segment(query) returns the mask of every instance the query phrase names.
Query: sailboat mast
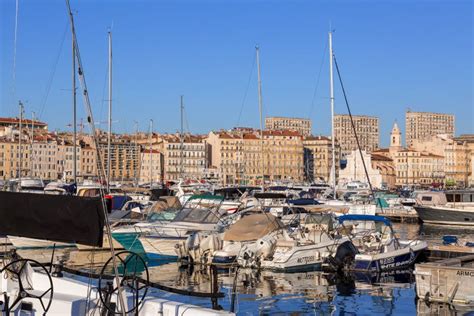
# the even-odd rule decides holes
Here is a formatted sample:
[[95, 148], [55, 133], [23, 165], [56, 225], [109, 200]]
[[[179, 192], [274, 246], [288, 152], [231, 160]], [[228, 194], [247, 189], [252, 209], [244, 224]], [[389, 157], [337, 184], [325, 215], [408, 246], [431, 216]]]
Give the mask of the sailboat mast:
[[262, 181], [262, 192], [264, 188], [265, 161], [264, 152], [263, 126], [263, 120], [262, 101], [262, 97], [261, 76], [261, 71], [260, 62], [259, 51], [259, 47], [258, 45], [254, 48], [256, 48], [256, 58], [258, 73], [258, 92], [259, 104], [260, 126], [260, 135], [262, 162], [262, 171], [261, 169], [262, 175], [261, 173]]
[[332, 37], [332, 32], [330, 31], [328, 35], [329, 37], [329, 58], [330, 80], [330, 96], [331, 118], [331, 130], [332, 162], [331, 173], [333, 192], [333, 196], [336, 200], [336, 174], [335, 143], [334, 120], [334, 91], [333, 68], [333, 60]]
[[181, 123], [180, 130], [180, 176], [181, 180], [183, 178], [184, 168], [183, 169], [184, 158], [183, 153], [184, 155], [184, 134], [183, 130], [184, 112], [184, 97], [185, 96], [181, 95], [180, 102], [180, 125]]
[[22, 157], [23, 153], [22, 146], [22, 129], [23, 113], [24, 109], [23, 105], [21, 101], [19, 101], [19, 116], [20, 114], [19, 123], [19, 160], [18, 177], [20, 180], [21, 182], [22, 172]]
[[76, 73], [75, 75], [76, 67], [76, 60], [75, 46], [74, 35], [72, 32], [72, 94], [73, 116], [73, 182], [77, 184], [77, 117], [76, 96]]
[[149, 145], [150, 163], [149, 165], [150, 169], [149, 177], [150, 179], [150, 189], [152, 188], [153, 178], [152, 171], [153, 171], [152, 150], [152, 143], [153, 125], [153, 121], [154, 120], [150, 119], [150, 126]]
[[34, 126], [35, 116], [35, 112], [32, 112], [31, 130], [31, 134], [30, 153], [30, 176], [33, 177], [34, 175], [33, 156], [33, 152], [34, 134]]
[[108, 50], [109, 54], [108, 71], [108, 75], [109, 79], [108, 84], [108, 141], [107, 154], [108, 152], [107, 159], [107, 187], [108, 191], [110, 190], [111, 168], [111, 144], [112, 122], [112, 34], [109, 30], [108, 35]]

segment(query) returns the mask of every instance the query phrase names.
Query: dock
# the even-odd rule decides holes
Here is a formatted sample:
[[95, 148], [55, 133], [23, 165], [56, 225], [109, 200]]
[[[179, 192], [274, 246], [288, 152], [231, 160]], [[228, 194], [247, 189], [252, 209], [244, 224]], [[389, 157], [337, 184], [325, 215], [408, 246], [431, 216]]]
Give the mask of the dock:
[[429, 245], [425, 253], [428, 260], [430, 261], [455, 258], [468, 255], [474, 255], [474, 247], [470, 247], [457, 245]]
[[385, 208], [382, 210], [377, 210], [376, 215], [383, 216], [389, 219], [394, 222], [409, 223], [418, 223], [419, 219], [418, 214], [413, 210], [409, 210], [394, 208]]

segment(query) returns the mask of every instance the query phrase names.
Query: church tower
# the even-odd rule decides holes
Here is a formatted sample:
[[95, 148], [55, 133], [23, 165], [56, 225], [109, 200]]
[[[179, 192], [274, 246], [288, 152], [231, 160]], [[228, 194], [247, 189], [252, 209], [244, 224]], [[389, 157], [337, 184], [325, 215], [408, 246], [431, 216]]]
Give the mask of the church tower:
[[402, 148], [402, 142], [401, 144], [402, 138], [402, 134], [397, 124], [397, 122], [395, 122], [390, 135], [390, 149], [389, 147], [390, 152], [396, 152], [401, 150]]

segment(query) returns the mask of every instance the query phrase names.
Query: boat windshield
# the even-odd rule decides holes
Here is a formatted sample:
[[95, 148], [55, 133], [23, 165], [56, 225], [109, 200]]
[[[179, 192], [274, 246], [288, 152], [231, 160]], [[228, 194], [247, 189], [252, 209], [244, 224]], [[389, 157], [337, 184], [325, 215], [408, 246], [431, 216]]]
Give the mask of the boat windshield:
[[216, 223], [220, 220], [215, 214], [208, 209], [192, 208], [184, 208], [177, 214], [173, 221], [176, 222], [188, 222], [209, 223]]

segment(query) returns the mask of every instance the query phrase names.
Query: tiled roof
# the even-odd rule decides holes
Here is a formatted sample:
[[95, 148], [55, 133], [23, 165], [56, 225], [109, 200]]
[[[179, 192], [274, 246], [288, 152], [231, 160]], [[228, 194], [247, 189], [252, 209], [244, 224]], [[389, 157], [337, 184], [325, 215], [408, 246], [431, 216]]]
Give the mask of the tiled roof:
[[[20, 120], [19, 118], [10, 118], [0, 117], [0, 124], [3, 123], [9, 124], [7, 123], [15, 124], [19, 124]], [[31, 125], [33, 121], [34, 124], [34, 125], [47, 126], [47, 124], [36, 120], [34, 121], [27, 119], [22, 119], [22, 124], [29, 125], [27, 124]]]

